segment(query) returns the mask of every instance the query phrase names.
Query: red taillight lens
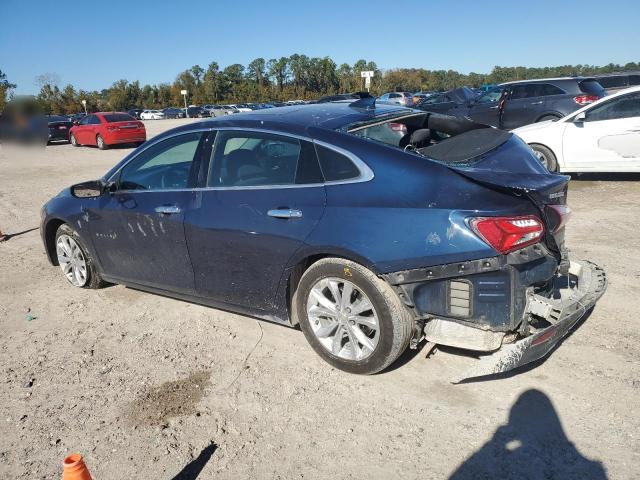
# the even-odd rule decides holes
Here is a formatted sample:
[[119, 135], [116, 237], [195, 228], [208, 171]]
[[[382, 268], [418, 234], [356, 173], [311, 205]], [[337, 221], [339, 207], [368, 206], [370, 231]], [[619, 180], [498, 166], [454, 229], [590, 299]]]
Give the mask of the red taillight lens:
[[599, 98], [599, 97], [595, 95], [582, 95], [574, 97], [574, 100], [577, 104], [582, 105], [586, 105], [594, 102], [600, 99]]
[[139, 129], [143, 129], [145, 128], [143, 123], [142, 122], [138, 122], [137, 125], [137, 126]]
[[483, 217], [475, 218], [470, 221], [470, 225], [474, 232], [478, 235], [488, 244], [500, 253], [504, 254], [538, 242], [544, 233], [544, 227], [540, 219], [534, 216], [518, 216], [516, 217]]
[[392, 131], [397, 132], [399, 132], [405, 134], [407, 133], [407, 126], [401, 123], [396, 123], [392, 122], [388, 124]]

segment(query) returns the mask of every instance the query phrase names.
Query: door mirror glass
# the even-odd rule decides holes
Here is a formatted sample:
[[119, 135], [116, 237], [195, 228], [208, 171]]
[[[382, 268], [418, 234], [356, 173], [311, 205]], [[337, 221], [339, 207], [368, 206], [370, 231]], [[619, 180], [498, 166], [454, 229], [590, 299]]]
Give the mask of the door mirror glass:
[[581, 112], [574, 117], [573, 122], [578, 123], [584, 122], [586, 119], [586, 112]]
[[101, 196], [104, 190], [104, 187], [101, 181], [97, 180], [93, 181], [89, 181], [76, 184], [71, 187], [71, 193], [73, 197], [80, 198], [93, 198]]

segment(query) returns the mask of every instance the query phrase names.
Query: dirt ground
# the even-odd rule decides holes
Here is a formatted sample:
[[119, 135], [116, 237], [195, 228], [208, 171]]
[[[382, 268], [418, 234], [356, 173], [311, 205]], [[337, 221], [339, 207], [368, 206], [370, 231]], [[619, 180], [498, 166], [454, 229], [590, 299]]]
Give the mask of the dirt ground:
[[[313, 352], [298, 330], [118, 286], [96, 291], [73, 288], [46, 259], [38, 232], [40, 206], [68, 184], [98, 177], [130, 151], [127, 147], [107, 151], [58, 144], [23, 156], [6, 149], [0, 151], [0, 230], [13, 236], [0, 245], [0, 478], [60, 479], [62, 458], [70, 452], [81, 452], [95, 479], [190, 479], [197, 478], [234, 479], [370, 478], [471, 479], [498, 478], [539, 479], [631, 479], [640, 476], [640, 233], [640, 177], [624, 176], [572, 180], [568, 199], [574, 210], [566, 239], [574, 257], [589, 259], [606, 268], [610, 287], [588, 319], [545, 361], [525, 371], [492, 380], [455, 385], [449, 381], [475, 359], [456, 350], [438, 350], [428, 358], [421, 352], [405, 355], [395, 369], [371, 377], [354, 376], [332, 369]], [[146, 121], [149, 137], [185, 121]]]

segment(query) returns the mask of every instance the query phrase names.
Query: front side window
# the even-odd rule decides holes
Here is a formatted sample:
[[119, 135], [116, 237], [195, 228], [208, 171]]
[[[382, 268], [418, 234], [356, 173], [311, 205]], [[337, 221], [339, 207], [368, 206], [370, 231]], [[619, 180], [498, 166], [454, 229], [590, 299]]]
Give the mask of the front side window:
[[495, 88], [488, 91], [476, 99], [475, 103], [480, 104], [492, 103], [499, 101], [503, 91], [503, 88]]
[[171, 190], [188, 188], [191, 166], [200, 141], [202, 136], [202, 132], [192, 132], [167, 139], [153, 145], [142, 152], [124, 167], [120, 176], [118, 188], [122, 190]]
[[88, 123], [92, 125], [99, 125], [101, 122], [99, 117], [95, 115], [93, 115], [89, 117], [89, 119]]
[[634, 93], [622, 96], [595, 107], [586, 113], [586, 121], [596, 121], [620, 119], [635, 117], [640, 117], [640, 92], [634, 92]]
[[89, 120], [90, 120], [92, 116], [86, 116], [80, 120], [79, 125], [85, 125], [89, 124]]
[[234, 131], [220, 131], [216, 137], [213, 159], [207, 185], [211, 187], [242, 187], [271, 186], [322, 183], [323, 179], [312, 143], [286, 136], [260, 132]]

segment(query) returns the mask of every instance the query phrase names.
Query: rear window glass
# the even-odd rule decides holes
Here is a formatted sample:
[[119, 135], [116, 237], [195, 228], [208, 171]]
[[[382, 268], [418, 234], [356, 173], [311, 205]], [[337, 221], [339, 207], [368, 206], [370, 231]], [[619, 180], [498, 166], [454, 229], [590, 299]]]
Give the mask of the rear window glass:
[[128, 114], [122, 113], [117, 113], [113, 114], [105, 114], [104, 116], [105, 120], [109, 123], [120, 122], [128, 121], [132, 121], [136, 120], [133, 117]]
[[580, 90], [585, 93], [593, 95], [601, 96], [605, 96], [605, 91], [599, 82], [595, 80], [584, 80], [579, 83]]
[[326, 181], [336, 181], [356, 178], [360, 175], [360, 171], [349, 158], [331, 149], [316, 144], [316, 149], [324, 177]]
[[48, 122], [66, 122], [70, 120], [66, 117], [52, 115], [48, 117]]

